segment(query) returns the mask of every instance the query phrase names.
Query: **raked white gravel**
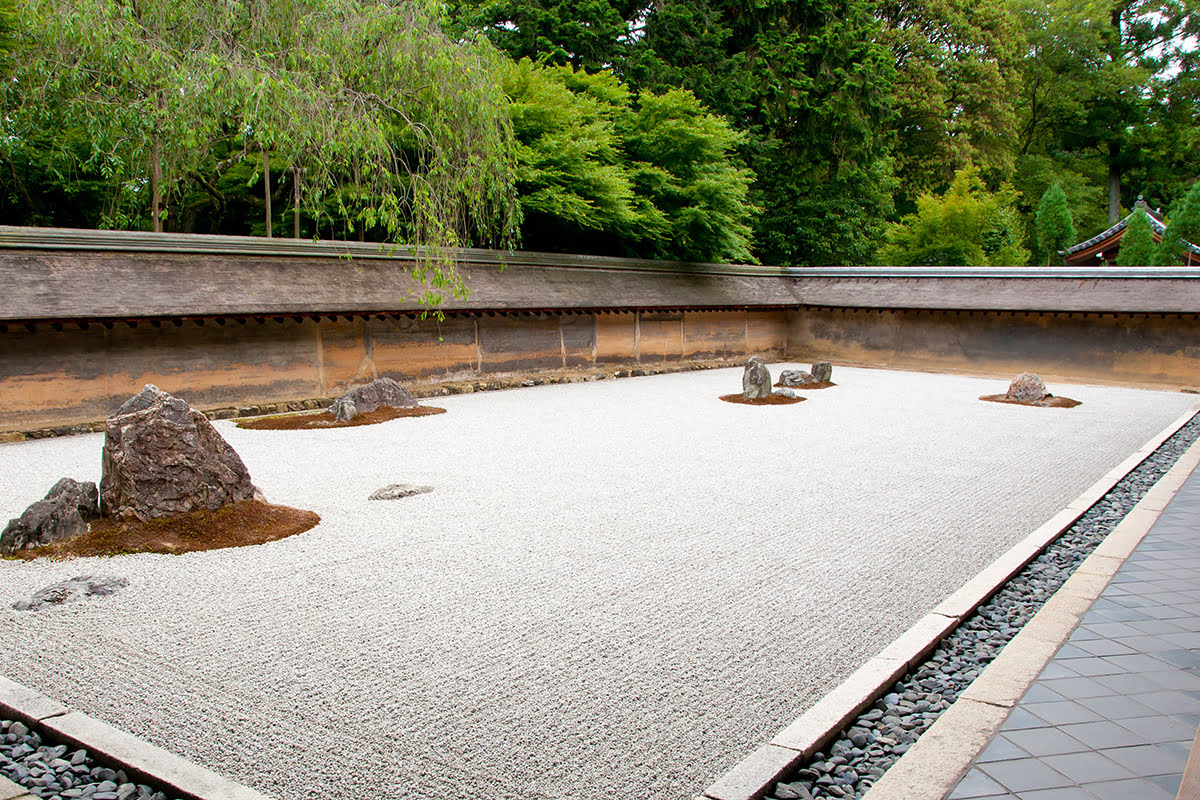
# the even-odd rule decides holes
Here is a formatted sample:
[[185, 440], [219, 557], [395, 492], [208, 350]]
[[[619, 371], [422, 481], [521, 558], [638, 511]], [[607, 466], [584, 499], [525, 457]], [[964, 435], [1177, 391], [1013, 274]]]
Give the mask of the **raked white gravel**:
[[[978, 395], [1005, 391], [1005, 381], [837, 367], [832, 387], [790, 407], [749, 407], [722, 403], [716, 396], [740, 390], [740, 368], [437, 398], [448, 414], [348, 429], [305, 432], [246, 431], [218, 423], [270, 500], [317, 511], [324, 521], [304, 535], [257, 547], [173, 556], [140, 555], [57, 563], [0, 562], [0, 673], [281, 799], [534, 798], [683, 800], [691, 797], [787, 723], [946, 596], [1190, 407], [1197, 398], [1177, 393], [1056, 384], [1050, 390], [1083, 401], [1078, 409], [1041, 409], [980, 402]], [[99, 480], [101, 434], [0, 446], [0, 521], [17, 515], [62, 476]], [[14, 612], [12, 603], [53, 582], [88, 573], [128, 577], [131, 586], [113, 596], [35, 612]], [[395, 501], [368, 501], [371, 491], [399, 482], [431, 484], [434, 492]]]

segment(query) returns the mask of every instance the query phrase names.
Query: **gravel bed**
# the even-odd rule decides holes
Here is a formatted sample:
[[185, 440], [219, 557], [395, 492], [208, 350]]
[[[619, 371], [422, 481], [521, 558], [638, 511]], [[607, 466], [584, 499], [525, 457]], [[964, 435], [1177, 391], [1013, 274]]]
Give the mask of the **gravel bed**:
[[50, 800], [167, 800], [168, 796], [149, 785], [133, 783], [123, 770], [116, 770], [97, 764], [89, 755], [86, 749], [72, 749], [64, 744], [52, 746], [44, 743], [40, 735], [18, 721], [0, 720], [0, 774], [27, 789], [35, 796]]
[[786, 781], [778, 782], [771, 797], [777, 800], [818, 800], [822, 798], [861, 798], [960, 695], [1035, 614], [1200, 435], [1200, 415], [1195, 416], [1115, 486], [1042, 553], [946, 638], [918, 670], [907, 674], [839, 735], [826, 752], [818, 752]]
[[[1027, 408], [977, 400], [1006, 388], [1008, 380], [836, 367], [832, 386], [793, 406], [749, 407], [718, 400], [741, 386], [741, 368], [448, 395], [435, 401], [449, 413], [355, 428], [296, 432], [241, 430], [228, 419], [216, 423], [270, 501], [316, 511], [323, 522], [306, 533], [265, 545], [194, 553], [0, 564], [0, 674], [269, 796], [295, 800], [435, 800], [479, 796], [494, 800], [688, 800], [831, 690], [946, 597], [1196, 403], [1194, 395], [1113, 387], [1051, 385], [1051, 390], [1084, 403], [1073, 409]], [[102, 436], [93, 434], [0, 445], [0, 521], [17, 515], [62, 477], [98, 480]], [[120, 592], [34, 612], [13, 607], [47, 586], [85, 573], [127, 579]], [[377, 489], [399, 483], [432, 486], [435, 491], [387, 502], [368, 499]]]

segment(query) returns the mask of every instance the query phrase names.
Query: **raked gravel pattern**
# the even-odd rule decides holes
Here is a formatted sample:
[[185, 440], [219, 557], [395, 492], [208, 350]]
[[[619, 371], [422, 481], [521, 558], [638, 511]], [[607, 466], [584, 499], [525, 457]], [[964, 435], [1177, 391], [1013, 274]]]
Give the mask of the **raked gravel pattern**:
[[[808, 403], [756, 408], [717, 400], [740, 387], [740, 368], [437, 398], [450, 413], [356, 428], [299, 432], [245, 431], [218, 423], [270, 500], [318, 511], [324, 522], [304, 535], [258, 547], [171, 556], [142, 555], [58, 563], [0, 563], [0, 673], [268, 794], [286, 798], [689, 799], [808, 707], [945, 597], [1185, 411], [1197, 398], [1179, 393], [1050, 384], [1051, 391], [1083, 401], [1077, 409], [1044, 409], [980, 402], [977, 396], [1004, 391], [1007, 381], [836, 367], [831, 389], [803, 393]], [[17, 515], [62, 476], [98, 480], [102, 436], [91, 435], [0, 446], [0, 520]], [[130, 586], [115, 595], [27, 613], [10, 606], [45, 586], [87, 572], [128, 578]], [[373, 490], [395, 483], [429, 484], [435, 491], [387, 503], [367, 500]]]
[[1038, 611], [1200, 435], [1200, 416], [1194, 417], [1118, 483], [1048, 547], [939, 644], [923, 664], [903, 677], [834, 739], [826, 752], [819, 752], [774, 787], [770, 800], [822, 800], [826, 798], [861, 798], [958, 697]]

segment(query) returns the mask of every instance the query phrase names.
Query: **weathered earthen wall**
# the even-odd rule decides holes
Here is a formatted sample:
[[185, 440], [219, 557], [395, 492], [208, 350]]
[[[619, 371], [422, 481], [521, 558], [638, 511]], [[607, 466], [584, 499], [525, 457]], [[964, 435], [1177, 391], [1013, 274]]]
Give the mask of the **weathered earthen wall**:
[[622, 365], [658, 365], [687, 360], [742, 358], [752, 353], [780, 358], [786, 346], [786, 313], [781, 311], [686, 311], [666, 313], [490, 313], [449, 315], [443, 320], [396, 316], [296, 318], [284, 317], [166, 321], [8, 325], [0, 335], [0, 432], [66, 426], [101, 420], [146, 383], [153, 383], [202, 408], [271, 403], [335, 395], [351, 385], [385, 375], [401, 381], [463, 380], [507, 373], [600, 368]]
[[804, 308], [789, 313], [788, 358], [804, 361], [820, 358], [838, 362], [911, 369], [963, 372], [1010, 377], [1027, 370], [1058, 380], [1167, 388], [1200, 388], [1200, 314], [1039, 313], [1035, 312], [901, 310], [838, 308]]

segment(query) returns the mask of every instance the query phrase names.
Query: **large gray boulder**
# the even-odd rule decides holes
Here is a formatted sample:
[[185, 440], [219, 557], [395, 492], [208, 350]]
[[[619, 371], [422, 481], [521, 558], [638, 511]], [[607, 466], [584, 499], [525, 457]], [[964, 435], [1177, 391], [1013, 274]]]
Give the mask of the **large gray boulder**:
[[824, 361], [813, 362], [811, 369], [811, 373], [816, 382], [825, 383], [831, 381], [832, 371], [832, 366], [830, 362]]
[[255, 490], [244, 463], [203, 414], [182, 400], [149, 385], [132, 401], [122, 407], [135, 409], [107, 419], [102, 460], [102, 478], [99, 489], [101, 513], [118, 518], [146, 520], [175, 516], [195, 510], [216, 510], [235, 503], [255, 499]]
[[779, 383], [786, 387], [801, 387], [813, 384], [818, 382], [814, 375], [801, 370], [784, 370], [780, 372]]
[[393, 379], [385, 377], [376, 380], [369, 384], [352, 389], [340, 397], [327, 409], [338, 421], [346, 421], [358, 414], [374, 411], [381, 407], [402, 408], [412, 408], [419, 405], [412, 394]]
[[1043, 400], [1048, 394], [1045, 384], [1039, 376], [1033, 373], [1022, 373], [1012, 381], [1004, 399], [1022, 402], [1037, 402]]
[[11, 554], [19, 550], [43, 546], [59, 540], [68, 539], [86, 531], [90, 521], [100, 517], [97, 486], [92, 482], [77, 482], [69, 478], [63, 478], [54, 485], [43, 499], [31, 504], [19, 518], [11, 520], [0, 535], [0, 553]]
[[753, 356], [748, 359], [745, 367], [742, 381], [744, 398], [750, 400], [768, 398], [772, 392], [772, 384], [769, 371], [763, 362], [757, 356]]

